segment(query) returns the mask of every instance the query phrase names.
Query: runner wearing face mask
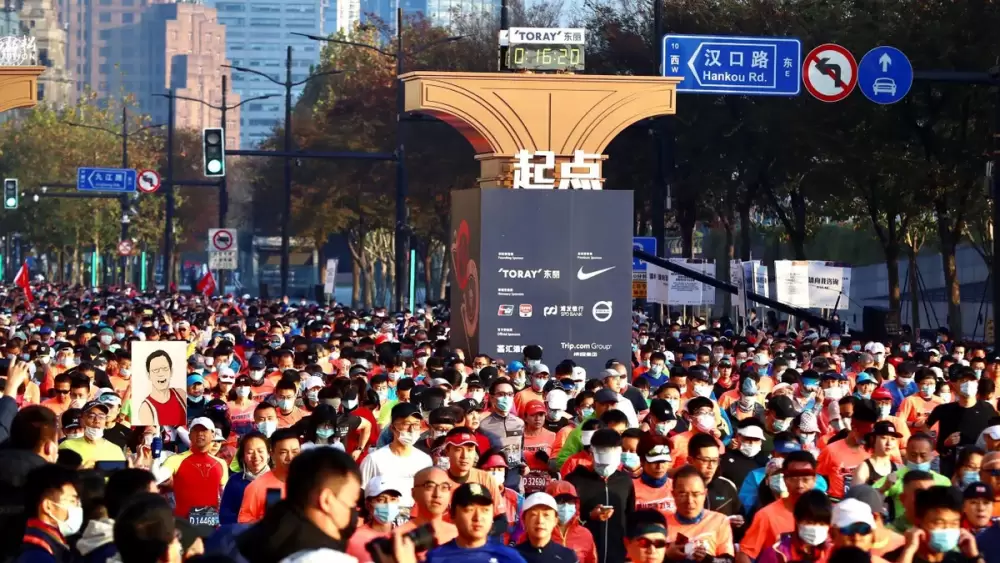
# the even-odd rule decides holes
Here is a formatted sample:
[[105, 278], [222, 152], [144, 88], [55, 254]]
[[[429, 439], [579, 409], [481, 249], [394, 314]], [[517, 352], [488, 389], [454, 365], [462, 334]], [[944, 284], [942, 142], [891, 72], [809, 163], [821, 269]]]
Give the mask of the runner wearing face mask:
[[[524, 421], [511, 413], [514, 399], [514, 389], [508, 380], [502, 378], [492, 381], [490, 391], [491, 413], [480, 421], [480, 430], [498, 436], [502, 444], [503, 453], [509, 466], [518, 468], [523, 465], [523, 448], [525, 425]], [[511, 489], [520, 490], [520, 469], [513, 469], [507, 472], [504, 485]]]
[[736, 449], [730, 449], [723, 454], [720, 466], [722, 476], [734, 483], [738, 487], [742, 485], [749, 473], [764, 466], [764, 461], [759, 456], [764, 436], [763, 429], [758, 421], [752, 419], [741, 422], [734, 439], [737, 445]]
[[723, 394], [719, 401], [720, 408], [724, 409], [732, 421], [736, 423], [745, 420], [751, 419], [763, 422], [765, 410], [760, 398], [759, 385], [760, 376], [756, 373], [751, 371], [745, 371], [741, 377], [739, 384], [736, 388]]
[[530, 386], [516, 393], [514, 397], [514, 406], [513, 413], [523, 416], [526, 405], [531, 402], [544, 400], [543, 390], [550, 377], [550, 372], [548, 366], [539, 363], [530, 368], [531, 375], [529, 380]]
[[27, 524], [21, 544], [19, 561], [72, 561], [72, 553], [67, 538], [78, 533], [82, 526], [84, 514], [79, 495], [74, 484], [77, 477], [76, 472], [61, 466], [53, 464], [42, 466], [32, 471], [28, 480], [25, 492]]
[[978, 380], [971, 368], [955, 364], [949, 370], [952, 392], [957, 398], [956, 402], [939, 405], [929, 415], [925, 424], [929, 426], [939, 425], [936, 448], [941, 457], [941, 472], [947, 475], [953, 473], [957, 449], [961, 446], [974, 444], [983, 430], [987, 428], [991, 419], [998, 415], [992, 404], [977, 400]]
[[[423, 417], [417, 405], [407, 403], [401, 403], [392, 408], [390, 426], [393, 438], [389, 445], [379, 448], [365, 458], [360, 467], [363, 486], [377, 475], [398, 483], [407, 490], [412, 489], [414, 476], [422, 469], [433, 466], [433, 462], [430, 456], [414, 447], [421, 434]], [[406, 504], [407, 509], [411, 504]]]
[[87, 469], [92, 468], [97, 461], [126, 461], [122, 449], [104, 438], [104, 430], [106, 426], [109, 410], [108, 406], [98, 401], [91, 401], [85, 405], [82, 410], [81, 421], [84, 431], [83, 437], [66, 440], [60, 444], [60, 449], [69, 449], [79, 454], [83, 460], [81, 467]]
[[714, 404], [712, 400], [704, 397], [696, 397], [688, 401], [685, 414], [691, 425], [691, 429], [686, 432], [675, 435], [671, 441], [671, 450], [675, 469], [684, 466], [688, 460], [688, 443], [696, 434], [703, 433], [712, 435], [721, 450], [724, 446], [719, 438], [721, 434], [716, 427], [716, 419], [713, 408]]

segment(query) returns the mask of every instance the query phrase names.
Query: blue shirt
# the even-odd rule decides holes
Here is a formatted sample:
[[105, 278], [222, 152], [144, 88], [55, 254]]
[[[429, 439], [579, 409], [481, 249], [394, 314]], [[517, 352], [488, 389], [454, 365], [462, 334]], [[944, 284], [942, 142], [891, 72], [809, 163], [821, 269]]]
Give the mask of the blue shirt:
[[[739, 499], [742, 504], [747, 515], [752, 515], [759, 507], [759, 488], [766, 474], [766, 467], [762, 467], [753, 470], [747, 475], [739, 490]], [[828, 484], [825, 478], [817, 473], [815, 489], [825, 493], [828, 489]]]
[[1000, 561], [1000, 526], [994, 521], [990, 526], [975, 536], [979, 553], [981, 554], [985, 561]]
[[642, 377], [647, 380], [650, 384], [651, 389], [656, 389], [664, 385], [669, 382], [669, 370], [665, 369], [660, 376], [655, 376], [649, 371], [642, 374]]
[[527, 563], [517, 550], [491, 541], [479, 548], [463, 548], [458, 546], [455, 539], [433, 549], [427, 553], [426, 563]]
[[559, 544], [554, 541], [549, 541], [546, 545], [541, 548], [535, 548], [527, 541], [519, 544], [515, 547], [516, 551], [524, 558], [527, 563], [578, 563], [579, 559], [574, 550]]
[[918, 390], [917, 384], [911, 380], [905, 387], [900, 388], [895, 381], [886, 382], [883, 386], [890, 394], [892, 397], [892, 403], [891, 414], [896, 415], [898, 409], [904, 398], [915, 394]]

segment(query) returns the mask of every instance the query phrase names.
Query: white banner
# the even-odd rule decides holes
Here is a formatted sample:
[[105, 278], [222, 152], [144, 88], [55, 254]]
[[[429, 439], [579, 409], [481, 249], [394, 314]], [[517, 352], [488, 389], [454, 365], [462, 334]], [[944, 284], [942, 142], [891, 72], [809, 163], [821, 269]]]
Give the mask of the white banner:
[[[674, 272], [670, 272], [669, 293], [670, 306], [690, 306], [713, 305], [715, 301], [715, 288]], [[696, 259], [670, 258], [670, 261], [687, 268], [711, 277], [715, 278], [715, 265], [713, 261], [700, 260]]]
[[328, 259], [326, 268], [324, 284], [324, 292], [328, 295], [333, 295], [335, 291], [335, 281], [339, 260], [335, 258], [333, 259]]
[[734, 285], [736, 286], [737, 292], [735, 303], [735, 307], [737, 312], [737, 319], [746, 319], [748, 306], [746, 294], [746, 275], [741, 275], [747, 270], [752, 270], [752, 264], [739, 261], [731, 261], [730, 269], [738, 274], [734, 276]]
[[753, 292], [764, 297], [770, 297], [769, 286], [769, 279], [767, 266], [759, 261], [753, 261]]
[[665, 305], [669, 305], [669, 286], [670, 272], [664, 268], [648, 263], [646, 272], [647, 292], [646, 298], [648, 302], [661, 304]]
[[789, 305], [806, 308], [835, 309], [849, 309], [849, 298], [851, 267], [823, 261], [775, 261], [777, 299]]

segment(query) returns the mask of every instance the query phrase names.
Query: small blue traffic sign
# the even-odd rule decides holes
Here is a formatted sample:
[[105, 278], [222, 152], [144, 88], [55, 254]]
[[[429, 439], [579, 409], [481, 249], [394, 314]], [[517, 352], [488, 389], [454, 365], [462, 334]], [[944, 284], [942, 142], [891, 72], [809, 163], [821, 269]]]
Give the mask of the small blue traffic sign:
[[[655, 237], [638, 236], [633, 238], [633, 250], [639, 250], [655, 256], [657, 253], [657, 242]], [[634, 272], [643, 272], [647, 270], [647, 263], [638, 259], [638, 258], [633, 257], [633, 264], [632, 268]]]
[[887, 46], [881, 46], [873, 49], [863, 56], [859, 64], [858, 71], [858, 86], [865, 97], [878, 104], [892, 104], [900, 101], [906, 96], [912, 86], [913, 78], [913, 71], [911, 63], [901, 51], [893, 47]]
[[677, 87], [678, 92], [718, 94], [794, 96], [799, 94], [801, 86], [801, 42], [795, 38], [733, 36], [664, 35], [662, 45], [662, 74], [666, 77], [680, 77], [684, 79]]
[[121, 169], [82, 167], [78, 169], [77, 182], [77, 191], [111, 192], [126, 193], [136, 191], [136, 182], [137, 174], [135, 169]]

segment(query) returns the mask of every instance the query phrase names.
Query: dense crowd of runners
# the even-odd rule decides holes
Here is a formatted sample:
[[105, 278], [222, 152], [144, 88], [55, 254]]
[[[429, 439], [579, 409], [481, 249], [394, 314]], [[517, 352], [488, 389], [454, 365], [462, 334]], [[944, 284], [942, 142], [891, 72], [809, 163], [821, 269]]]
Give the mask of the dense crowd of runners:
[[[632, 356], [608, 359], [604, 370], [590, 371], [535, 345], [526, 346], [518, 360], [506, 362], [449, 345], [447, 308], [430, 306], [404, 313], [246, 298], [97, 291], [35, 285], [32, 296], [17, 288], [1, 288], [0, 317], [3, 380], [0, 417], [0, 561], [134, 563], [194, 561], [309, 562], [660, 563], [666, 561], [905, 563], [1000, 562], [1000, 415], [996, 412], [1000, 359], [982, 346], [955, 341], [941, 328], [935, 342], [861, 340], [841, 331], [775, 323], [737, 332], [723, 320], [657, 324], [635, 312]], [[135, 342], [185, 342], [186, 367], [162, 351], [133, 362]], [[183, 388], [171, 385], [173, 372], [187, 377]]]

